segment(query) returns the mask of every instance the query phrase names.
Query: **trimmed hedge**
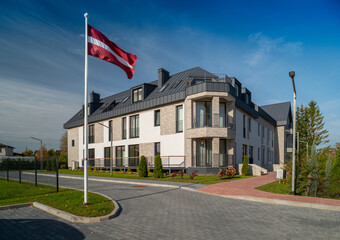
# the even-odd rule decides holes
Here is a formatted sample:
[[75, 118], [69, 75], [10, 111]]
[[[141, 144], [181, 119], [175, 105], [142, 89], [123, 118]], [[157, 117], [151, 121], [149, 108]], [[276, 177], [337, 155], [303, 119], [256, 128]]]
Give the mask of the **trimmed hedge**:
[[155, 178], [162, 178], [163, 176], [163, 168], [161, 159], [159, 155], [158, 154], [155, 158], [154, 166], [154, 170], [153, 174]]

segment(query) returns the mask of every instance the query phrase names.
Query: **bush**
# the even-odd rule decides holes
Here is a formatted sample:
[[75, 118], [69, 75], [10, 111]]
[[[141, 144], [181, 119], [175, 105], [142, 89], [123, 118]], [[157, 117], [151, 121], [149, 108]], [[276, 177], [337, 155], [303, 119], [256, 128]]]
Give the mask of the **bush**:
[[332, 178], [329, 188], [329, 192], [332, 197], [340, 198], [340, 160], [340, 150], [339, 148], [336, 159], [332, 167], [331, 176], [331, 180]]
[[189, 175], [191, 181], [192, 180], [193, 180], [195, 176], [198, 176], [198, 170], [194, 170], [190, 176]]
[[140, 159], [140, 161], [139, 165], [137, 169], [139, 176], [140, 177], [147, 177], [148, 175], [147, 161], [144, 155], [142, 155]]
[[126, 172], [122, 169], [118, 170], [120, 171], [120, 173], [124, 174]]
[[248, 156], [245, 156], [243, 160], [243, 163], [241, 171], [243, 176], [248, 176], [249, 174], [249, 169], [248, 160]]
[[51, 163], [50, 159], [46, 159], [46, 169], [47, 171], [51, 171], [52, 169]]
[[56, 159], [48, 159], [51, 163], [51, 169], [52, 171], [56, 171]]
[[217, 175], [218, 179], [220, 179], [225, 175], [225, 171], [223, 169], [219, 169], [219, 171]]
[[162, 178], [163, 176], [163, 170], [162, 163], [161, 159], [159, 155], [158, 154], [155, 158], [154, 168], [154, 172], [153, 173], [155, 178]]
[[235, 176], [236, 174], [236, 169], [233, 167], [229, 168], [227, 168], [225, 172], [226, 176], [229, 178], [231, 178]]
[[98, 171], [98, 168], [96, 167], [94, 167], [93, 171], [96, 172]]
[[127, 173], [129, 174], [133, 174], [133, 173], [130, 167], [128, 167]]
[[88, 166], [88, 172], [91, 172], [92, 171], [92, 167], [90, 166]]

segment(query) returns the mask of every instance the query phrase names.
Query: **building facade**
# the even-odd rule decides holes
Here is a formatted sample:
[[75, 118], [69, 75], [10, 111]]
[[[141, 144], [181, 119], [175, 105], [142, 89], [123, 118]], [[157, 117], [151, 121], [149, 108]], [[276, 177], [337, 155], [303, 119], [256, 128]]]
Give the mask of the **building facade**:
[[[99, 94], [91, 92], [89, 106], [89, 157], [90, 165], [106, 168], [110, 167], [112, 161], [113, 168], [137, 167], [141, 155], [146, 156], [150, 168], [152, 168], [155, 156], [160, 154], [164, 168], [185, 168], [189, 173], [196, 169], [201, 174], [217, 173], [218, 169], [233, 166], [237, 168], [242, 164], [243, 156], [248, 156], [248, 160], [254, 171], [262, 173], [283, 166], [288, 149], [287, 140], [289, 138], [291, 121], [290, 103], [284, 103], [259, 107], [251, 101], [251, 92], [246, 88], [235, 78], [226, 76], [220, 77], [197, 67], [170, 76], [169, 72], [163, 69], [158, 69], [158, 80], [148, 83], [141, 84], [123, 92], [101, 99]], [[68, 151], [69, 167], [82, 167], [84, 154], [83, 135], [83, 110], [81, 110], [63, 125], [68, 131]], [[288, 111], [284, 112], [281, 108], [288, 107]], [[280, 118], [285, 114], [285, 122]], [[281, 115], [276, 114], [276, 109]]]
[[13, 151], [14, 147], [0, 143], [0, 156], [13, 156]]

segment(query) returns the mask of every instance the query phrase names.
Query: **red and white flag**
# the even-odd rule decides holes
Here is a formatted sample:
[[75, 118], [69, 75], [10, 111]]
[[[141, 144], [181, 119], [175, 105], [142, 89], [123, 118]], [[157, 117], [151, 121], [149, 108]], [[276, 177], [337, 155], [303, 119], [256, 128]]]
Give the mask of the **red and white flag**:
[[128, 53], [123, 50], [118, 46], [107, 38], [107, 37], [97, 30], [89, 25], [88, 26], [88, 55], [90, 55], [106, 61], [114, 64], [120, 67], [126, 72], [128, 79], [131, 79], [135, 71], [134, 66], [137, 59], [136, 55]]

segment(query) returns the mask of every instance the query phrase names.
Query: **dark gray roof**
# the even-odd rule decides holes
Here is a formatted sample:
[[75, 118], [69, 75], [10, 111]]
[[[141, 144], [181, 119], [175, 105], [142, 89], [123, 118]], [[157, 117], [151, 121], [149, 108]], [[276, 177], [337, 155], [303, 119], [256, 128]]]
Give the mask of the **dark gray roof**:
[[279, 125], [286, 125], [287, 123], [288, 117], [289, 117], [291, 121], [291, 103], [289, 102], [282, 102], [284, 103], [271, 104], [269, 105], [261, 106], [262, 109], [276, 120], [278, 126]]
[[[163, 84], [168, 86], [162, 91], [158, 88], [157, 80], [151, 82], [138, 85], [130, 89], [102, 99], [100, 99], [99, 103], [95, 103], [95, 111], [90, 114], [88, 120], [89, 123], [95, 122], [127, 114], [129, 114], [143, 110], [161, 106], [166, 104], [179, 102], [184, 100], [187, 96], [201, 92], [209, 91], [218, 92], [228, 92], [235, 97], [235, 88], [230, 85], [231, 79], [229, 78], [222, 81], [219, 77], [199, 67], [195, 67], [169, 76], [169, 79]], [[256, 109], [254, 103], [246, 104], [242, 96], [236, 97], [236, 105], [257, 119], [259, 114], [276, 127], [276, 120], [272, 117], [270, 113], [268, 114], [260, 108]], [[83, 110], [81, 109], [67, 122], [63, 125], [66, 129], [84, 125], [83, 124]], [[142, 85], [144, 87], [145, 97], [142, 101], [133, 103], [132, 101], [131, 90]], [[201, 83], [192, 83], [192, 79], [197, 79], [208, 80]], [[207, 81], [211, 78], [216, 79], [212, 81]], [[190, 85], [186, 85], [188, 81]], [[127, 97], [129, 98], [125, 101], [124, 101]]]
[[14, 150], [14, 147], [0, 143], [0, 147], [4, 147], [13, 148]]

